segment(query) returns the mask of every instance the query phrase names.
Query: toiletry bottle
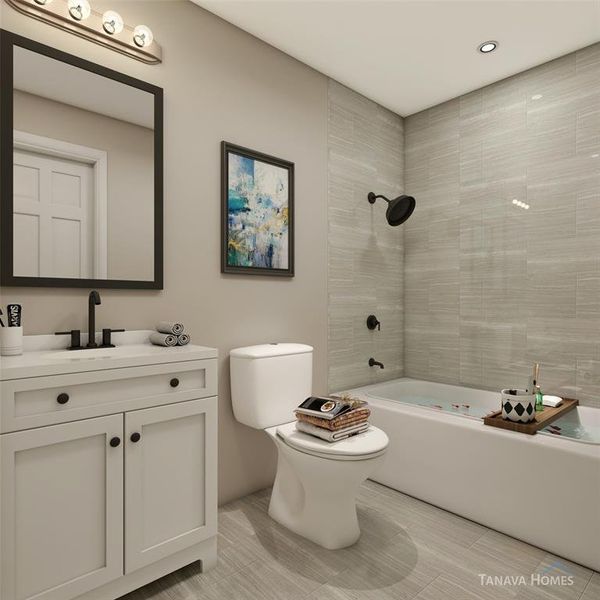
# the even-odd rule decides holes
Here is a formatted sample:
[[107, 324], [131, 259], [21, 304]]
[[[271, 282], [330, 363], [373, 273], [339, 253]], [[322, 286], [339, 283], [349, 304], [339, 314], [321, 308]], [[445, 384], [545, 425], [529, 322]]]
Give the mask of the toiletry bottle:
[[539, 363], [534, 363], [531, 376], [529, 378], [528, 384], [526, 388], [526, 393], [533, 395], [535, 394], [535, 386], [537, 385], [537, 381], [539, 372]]
[[539, 385], [536, 385], [535, 388], [535, 408], [536, 412], [543, 411], [543, 394]]
[[538, 382], [539, 376], [539, 364], [535, 363], [534, 367], [533, 378], [533, 387], [532, 392], [535, 396], [535, 409], [537, 413], [543, 410], [543, 394], [540, 386]]

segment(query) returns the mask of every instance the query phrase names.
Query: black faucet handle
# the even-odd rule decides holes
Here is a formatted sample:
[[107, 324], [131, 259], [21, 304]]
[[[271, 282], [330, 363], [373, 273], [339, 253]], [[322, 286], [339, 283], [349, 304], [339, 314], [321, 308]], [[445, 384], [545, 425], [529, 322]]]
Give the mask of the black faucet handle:
[[372, 315], [369, 315], [366, 321], [367, 326], [369, 330], [373, 330], [377, 328], [379, 331], [381, 328], [381, 324], [377, 317], [375, 315], [371, 314]]
[[116, 347], [112, 344], [111, 335], [113, 333], [124, 332], [126, 329], [119, 329], [104, 328], [102, 331], [102, 343], [101, 347], [103, 348], [112, 347]]
[[78, 350], [82, 348], [81, 343], [81, 334], [80, 330], [73, 330], [61, 332], [55, 332], [55, 335], [71, 335], [71, 342], [69, 350]]

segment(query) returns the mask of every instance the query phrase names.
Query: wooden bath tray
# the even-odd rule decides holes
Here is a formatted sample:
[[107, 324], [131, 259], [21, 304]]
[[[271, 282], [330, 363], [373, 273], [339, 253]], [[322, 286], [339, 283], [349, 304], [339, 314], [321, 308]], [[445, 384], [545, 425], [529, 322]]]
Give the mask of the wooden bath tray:
[[534, 421], [530, 423], [519, 423], [506, 420], [502, 418], [501, 410], [493, 412], [483, 418], [484, 424], [531, 435], [535, 434], [539, 430], [545, 428], [557, 419], [563, 416], [578, 405], [578, 400], [570, 399], [565, 398], [559, 407], [544, 407], [543, 411], [536, 412], [536, 416]]

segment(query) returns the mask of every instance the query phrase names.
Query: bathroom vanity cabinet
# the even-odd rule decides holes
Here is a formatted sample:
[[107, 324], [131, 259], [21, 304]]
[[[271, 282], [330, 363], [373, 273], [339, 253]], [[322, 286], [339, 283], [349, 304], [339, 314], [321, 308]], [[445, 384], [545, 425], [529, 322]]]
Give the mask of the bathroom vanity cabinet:
[[[116, 598], [182, 566], [200, 560], [204, 571], [216, 563], [217, 473], [217, 371], [216, 350], [191, 346], [180, 349], [131, 348], [102, 358], [55, 359], [56, 369], [40, 351], [36, 368], [29, 370], [22, 365], [36, 360], [31, 356], [2, 358], [0, 421], [0, 600], [99, 600]], [[52, 369], [56, 374], [37, 376]]]

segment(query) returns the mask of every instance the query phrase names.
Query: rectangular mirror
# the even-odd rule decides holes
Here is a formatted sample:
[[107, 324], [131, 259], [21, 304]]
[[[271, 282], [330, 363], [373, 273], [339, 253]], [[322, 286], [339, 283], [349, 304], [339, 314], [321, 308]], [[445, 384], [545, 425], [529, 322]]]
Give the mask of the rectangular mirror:
[[98, 287], [162, 289], [162, 89], [8, 32], [1, 31], [1, 149], [0, 172], [1, 198], [1, 280], [3, 285], [70, 287]]

